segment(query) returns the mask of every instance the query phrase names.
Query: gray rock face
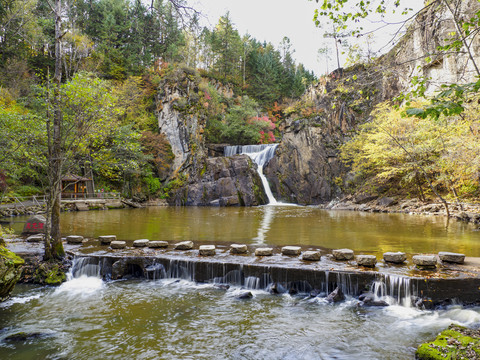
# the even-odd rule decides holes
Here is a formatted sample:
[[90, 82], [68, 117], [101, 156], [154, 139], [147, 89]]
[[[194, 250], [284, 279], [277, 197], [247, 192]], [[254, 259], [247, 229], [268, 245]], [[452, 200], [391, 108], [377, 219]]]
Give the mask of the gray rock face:
[[148, 247], [151, 248], [167, 248], [169, 244], [167, 241], [151, 241], [148, 243]]
[[101, 244], [105, 244], [107, 245], [111, 243], [113, 241], [117, 240], [117, 237], [114, 235], [105, 235], [103, 236], [99, 236], [99, 240]]
[[114, 249], [122, 249], [126, 247], [126, 242], [124, 241], [112, 241], [110, 244], [111, 248]]
[[201, 245], [199, 248], [199, 255], [204, 256], [214, 256], [216, 252], [216, 249], [214, 245]]
[[465, 259], [465, 254], [446, 252], [439, 252], [438, 254], [441, 261], [446, 262], [459, 264], [463, 264]]
[[177, 250], [192, 250], [194, 245], [192, 241], [183, 241], [185, 242], [180, 242], [176, 244], [175, 245], [174, 249]]
[[136, 247], [145, 247], [149, 245], [149, 240], [147, 239], [138, 239], [133, 242], [133, 246]]
[[83, 241], [83, 236], [71, 235], [70, 235], [66, 237], [66, 240], [68, 244], [81, 244]]
[[406, 254], [402, 252], [387, 252], [383, 254], [383, 258], [385, 262], [400, 264], [406, 261]]
[[374, 267], [376, 264], [377, 260], [375, 256], [373, 255], [357, 255], [356, 257], [357, 265], [359, 266], [370, 267]]
[[256, 170], [256, 166], [248, 156], [244, 155], [239, 156], [211, 158], [206, 159], [203, 167], [198, 174], [189, 177], [188, 184], [177, 190], [171, 202], [176, 205], [199, 206], [253, 206], [265, 204], [267, 201], [260, 178]]
[[383, 197], [377, 200], [377, 204], [380, 206], [387, 207], [393, 206], [393, 205], [397, 204], [397, 201], [391, 198], [385, 197]]
[[417, 267], [424, 268], [435, 268], [437, 263], [437, 259], [435, 255], [416, 255], [412, 257], [413, 264], [414, 263]]
[[283, 255], [290, 256], [299, 256], [301, 253], [301, 247], [297, 246], [283, 246], [281, 250]]
[[35, 215], [26, 220], [22, 233], [22, 235], [43, 233], [46, 221], [45, 217], [41, 215]]
[[346, 261], [344, 260], [349, 260], [353, 259], [354, 255], [354, 254], [353, 250], [349, 249], [337, 249], [332, 251], [333, 256], [335, 260]]
[[255, 256], [272, 256], [273, 254], [273, 248], [257, 248], [255, 251]]
[[326, 146], [332, 139], [322, 128], [306, 126], [295, 132], [293, 124], [286, 132], [281, 144], [277, 147], [275, 157], [264, 167], [264, 172], [271, 185], [272, 191], [277, 200], [307, 205], [323, 203], [331, 200], [336, 193], [336, 188], [334, 184], [334, 178], [339, 175], [342, 168], [340, 161], [336, 158], [337, 154]]
[[321, 257], [321, 255], [320, 251], [305, 251], [302, 255], [302, 259], [308, 261], [320, 261]]
[[248, 251], [247, 245], [243, 244], [232, 244], [230, 247], [230, 252], [233, 254], [246, 254]]

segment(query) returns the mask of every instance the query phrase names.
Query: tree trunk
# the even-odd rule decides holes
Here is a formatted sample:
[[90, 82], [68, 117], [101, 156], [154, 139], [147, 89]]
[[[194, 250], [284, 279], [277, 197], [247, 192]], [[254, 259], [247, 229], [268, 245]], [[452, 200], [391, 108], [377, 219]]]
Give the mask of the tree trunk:
[[61, 40], [62, 36], [61, 29], [61, 0], [56, 0], [54, 12], [55, 20], [55, 73], [54, 77], [53, 122], [53, 131], [51, 140], [49, 143], [49, 170], [49, 186], [50, 194], [48, 198], [47, 211], [48, 209], [47, 217], [50, 221], [47, 227], [47, 233], [45, 237], [45, 260], [61, 259], [64, 255], [63, 245], [61, 241], [60, 224], [61, 189], [62, 167], [63, 156], [62, 151], [62, 113], [60, 105], [60, 92], [62, 73], [62, 55]]

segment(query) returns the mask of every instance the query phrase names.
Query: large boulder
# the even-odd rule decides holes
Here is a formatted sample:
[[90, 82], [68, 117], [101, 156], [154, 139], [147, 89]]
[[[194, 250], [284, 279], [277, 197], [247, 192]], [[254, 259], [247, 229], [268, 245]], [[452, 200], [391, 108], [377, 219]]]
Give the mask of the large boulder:
[[35, 215], [29, 218], [28, 218], [24, 226], [22, 233], [22, 235], [36, 234], [43, 233], [46, 221], [45, 217], [41, 215]]
[[0, 301], [7, 299], [21, 275], [21, 267], [24, 263], [23, 259], [19, 257], [14, 253], [2, 246], [0, 246]]
[[257, 166], [247, 155], [240, 155], [239, 156], [210, 158], [205, 159], [203, 166], [197, 173], [190, 176], [186, 182], [180, 188], [175, 191], [174, 196], [169, 199], [172, 204], [176, 205], [199, 206], [253, 206], [265, 204], [267, 200], [260, 177], [257, 172]]

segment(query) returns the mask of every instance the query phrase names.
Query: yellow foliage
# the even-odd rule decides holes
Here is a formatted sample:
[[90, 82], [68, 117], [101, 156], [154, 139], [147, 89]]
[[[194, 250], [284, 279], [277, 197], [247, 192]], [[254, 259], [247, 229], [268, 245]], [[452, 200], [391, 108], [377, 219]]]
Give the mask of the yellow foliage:
[[396, 182], [399, 186], [410, 187], [418, 187], [425, 183], [427, 178], [432, 180], [432, 184], [446, 191], [457, 190], [471, 196], [478, 188], [478, 172], [480, 168], [480, 142], [478, 141], [480, 112], [473, 104], [468, 106], [462, 117], [445, 117], [435, 120], [428, 118], [424, 119], [407, 116], [403, 109], [396, 109], [388, 103], [378, 105], [373, 113], [374, 117], [372, 121], [363, 125], [353, 139], [342, 146], [341, 151], [342, 159], [349, 164], [357, 175], [375, 182]]

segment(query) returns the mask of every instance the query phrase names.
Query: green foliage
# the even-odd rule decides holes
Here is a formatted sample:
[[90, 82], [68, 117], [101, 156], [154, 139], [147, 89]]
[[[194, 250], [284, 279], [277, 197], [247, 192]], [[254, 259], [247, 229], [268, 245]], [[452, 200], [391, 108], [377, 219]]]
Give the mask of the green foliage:
[[454, 116], [442, 117], [438, 119], [409, 117], [400, 109], [394, 109], [388, 104], [382, 104], [376, 110], [372, 121], [361, 126], [356, 136], [341, 147], [341, 156], [350, 166], [359, 179], [372, 183], [389, 183], [394, 188], [423, 193], [422, 187], [429, 183], [444, 193], [451, 192], [452, 196], [457, 197], [460, 189], [461, 195], [468, 198], [477, 195], [477, 175], [480, 168], [480, 146], [477, 140], [480, 126], [478, 109], [472, 104], [466, 109], [463, 117]]
[[33, 113], [15, 101], [11, 96], [7, 90], [0, 88], [0, 134], [0, 147], [3, 151], [0, 155], [0, 166], [7, 178], [15, 182], [39, 179], [38, 168], [44, 162], [45, 130], [42, 125], [42, 121], [37, 114]]

